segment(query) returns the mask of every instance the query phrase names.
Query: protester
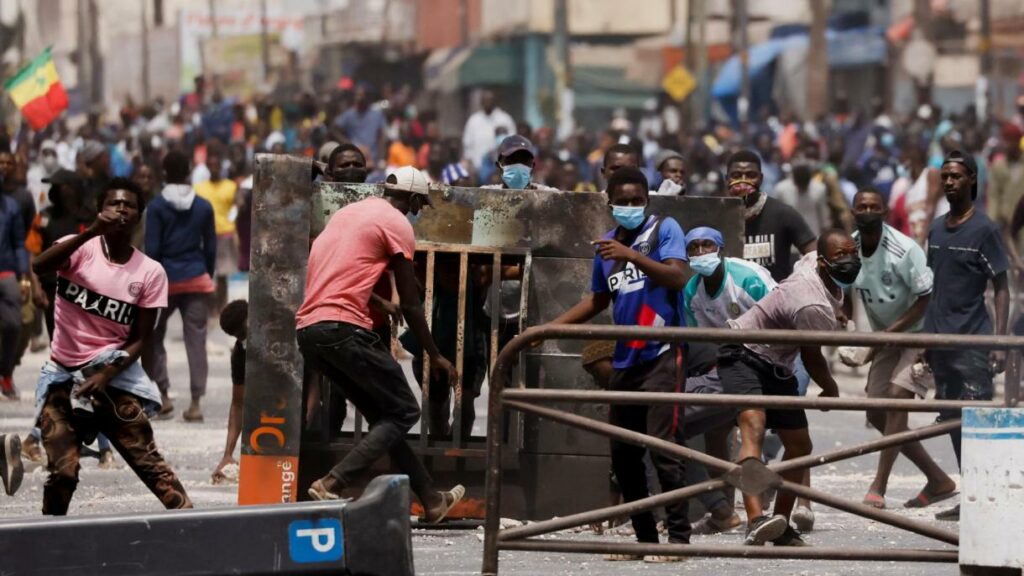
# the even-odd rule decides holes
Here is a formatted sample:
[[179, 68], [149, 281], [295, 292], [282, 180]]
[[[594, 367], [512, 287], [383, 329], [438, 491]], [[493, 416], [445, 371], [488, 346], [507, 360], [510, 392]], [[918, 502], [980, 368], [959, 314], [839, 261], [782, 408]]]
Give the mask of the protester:
[[[854, 198], [854, 214], [858, 229], [854, 237], [858, 244], [862, 267], [854, 286], [860, 295], [873, 332], [920, 332], [926, 308], [933, 292], [933, 275], [927, 265], [924, 250], [910, 238], [884, 223], [888, 210], [883, 194], [872, 188], [864, 188]], [[923, 350], [911, 348], [877, 348], [874, 352], [865, 390], [870, 398], [911, 399], [917, 396], [924, 398], [934, 386], [919, 365]], [[889, 448], [881, 452], [875, 477], [863, 502], [877, 508], [884, 508], [889, 477], [896, 459], [901, 452], [925, 474], [927, 483], [917, 496], [903, 504], [908, 508], [920, 508], [951, 497], [955, 494], [956, 485], [928, 454], [920, 442], [912, 442], [897, 448]], [[903, 411], [876, 411], [868, 411], [868, 420], [874, 428], [886, 436], [908, 430], [908, 413]], [[852, 303], [847, 299], [846, 316], [852, 316]]]
[[210, 179], [195, 186], [195, 195], [208, 201], [213, 206], [216, 235], [215, 299], [210, 309], [211, 316], [219, 315], [228, 298], [228, 285], [230, 276], [238, 271], [239, 256], [235, 220], [237, 213], [237, 199], [238, 187], [236, 183], [223, 175], [223, 155], [219, 148], [214, 147], [207, 150], [206, 165], [210, 173]]
[[360, 86], [355, 91], [353, 98], [353, 106], [337, 117], [334, 121], [334, 126], [339, 129], [344, 136], [354, 144], [358, 146], [365, 146], [375, 157], [383, 159], [387, 157], [387, 150], [384, 145], [385, 141], [386, 120], [383, 113], [376, 107], [371, 105], [369, 93], [365, 86]]
[[496, 165], [501, 180], [501, 184], [482, 186], [486, 188], [520, 190], [534, 190], [555, 191], [556, 189], [534, 180], [533, 173], [536, 165], [535, 158], [535, 147], [531, 141], [521, 135], [513, 135], [504, 139], [498, 149]]
[[182, 153], [171, 152], [164, 158], [165, 186], [146, 212], [146, 253], [163, 267], [168, 277], [168, 302], [165, 310], [161, 311], [145, 359], [146, 371], [156, 382], [161, 394], [160, 418], [169, 418], [174, 409], [169, 395], [170, 382], [165, 341], [169, 316], [180, 310], [189, 369], [191, 404], [182, 417], [189, 422], [201, 422], [203, 418], [200, 402], [206, 391], [208, 369], [206, 345], [207, 337], [207, 321], [211, 295], [214, 291], [213, 277], [217, 258], [217, 239], [215, 233], [215, 214], [210, 202], [198, 196], [189, 184], [189, 161]]
[[746, 241], [744, 247], [744, 259], [762, 266], [770, 271], [774, 279], [779, 282], [789, 277], [793, 270], [792, 249], [796, 250], [805, 255], [814, 249], [815, 236], [799, 213], [790, 206], [770, 197], [761, 190], [763, 176], [761, 172], [761, 161], [757, 154], [750, 150], [740, 150], [732, 155], [727, 164], [727, 179], [728, 195], [742, 199], [744, 203]]
[[235, 339], [230, 358], [230, 373], [232, 388], [228, 419], [226, 444], [223, 456], [212, 474], [211, 482], [215, 484], [225, 483], [229, 480], [224, 468], [238, 465], [233, 456], [241, 433], [243, 416], [246, 362], [246, 342], [248, 331], [248, 303], [243, 300], [237, 300], [230, 303], [222, 310], [219, 321], [222, 330]]
[[[682, 294], [682, 305], [687, 327], [725, 328], [730, 320], [737, 319], [777, 286], [767, 269], [737, 258], [723, 258], [720, 253], [725, 246], [724, 239], [717, 229], [699, 226], [688, 233], [685, 239], [691, 269], [696, 273], [688, 282]], [[739, 526], [741, 522], [731, 502], [723, 502], [716, 508], [709, 508], [710, 513], [693, 527], [695, 533], [711, 534], [730, 530]], [[727, 460], [727, 436], [732, 430], [732, 424], [706, 432], [705, 439], [709, 454]], [[688, 465], [688, 471], [701, 466], [695, 462]], [[693, 362], [687, 357], [688, 369]], [[693, 483], [705, 478], [695, 477]]]
[[824, 182], [813, 178], [814, 174], [812, 165], [806, 162], [798, 162], [793, 165], [790, 177], [776, 184], [774, 192], [774, 197], [781, 202], [795, 209], [797, 214], [803, 217], [812, 234], [816, 237], [825, 229], [829, 228], [828, 199], [828, 192]]
[[499, 130], [504, 130], [505, 134], [515, 134], [516, 127], [514, 119], [498, 106], [494, 93], [489, 90], [483, 90], [480, 95], [480, 109], [469, 116], [464, 128], [462, 142], [465, 158], [470, 162], [474, 169], [479, 170], [490, 151], [495, 148]]
[[655, 158], [654, 167], [661, 179], [661, 182], [653, 193], [658, 195], [675, 196], [685, 195], [687, 191], [687, 174], [685, 161], [681, 154], [673, 150], [666, 149], [659, 152]]
[[[994, 331], [998, 336], [1007, 334], [1009, 310], [1009, 294], [1007, 274], [1009, 263], [1001, 231], [989, 217], [976, 211], [974, 200], [977, 194], [977, 168], [972, 156], [959, 150], [954, 150], [947, 155], [941, 169], [942, 189], [951, 211], [933, 222], [928, 237], [928, 265], [934, 273], [934, 285], [943, 288], [935, 291], [927, 306], [923, 331], [929, 333], [952, 334], [993, 334], [993, 323], [985, 304], [985, 289], [991, 283], [994, 293]], [[954, 400], [991, 400], [993, 395], [993, 375], [1004, 371], [1007, 353], [1002, 350], [990, 352], [974, 349], [929, 350], [924, 354], [934, 374], [937, 399]], [[961, 431], [959, 427], [950, 433], [959, 468], [961, 462]], [[935, 515], [938, 520], [959, 521], [959, 504], [953, 508]], [[960, 418], [960, 409], [940, 412], [940, 421]]]
[[[612, 305], [614, 324], [640, 326], [679, 326], [680, 322], [674, 294], [684, 287], [687, 260], [683, 232], [675, 220], [652, 213], [648, 207], [649, 183], [639, 170], [628, 167], [617, 170], [608, 181], [609, 207], [618, 226], [596, 241], [591, 294], [553, 321], [551, 325], [585, 323]], [[621, 342], [616, 345], [613, 364], [615, 371], [609, 384], [610, 390], [627, 391], [668, 392], [677, 391], [677, 348], [667, 343], [645, 341], [641, 347]], [[634, 406], [612, 405], [609, 414], [609, 423], [672, 442], [681, 439], [676, 406]], [[611, 446], [612, 468], [626, 502], [643, 499], [650, 494], [642, 462], [647, 449], [612, 439]], [[675, 490], [686, 486], [684, 459], [653, 452], [651, 456], [663, 491]], [[688, 517], [688, 503], [684, 501], [668, 505], [666, 522], [670, 543], [689, 544], [691, 529]], [[637, 540], [643, 543], [658, 543], [660, 538], [651, 512], [640, 512], [631, 517]], [[609, 560], [643, 560], [655, 562], [677, 561], [683, 557], [659, 556], [610, 555]]]
[[18, 392], [13, 380], [14, 367], [18, 359], [18, 347], [22, 324], [23, 281], [27, 280], [29, 260], [25, 245], [26, 229], [22, 209], [14, 194], [19, 190], [15, 181], [15, 156], [6, 150], [0, 150], [0, 225], [0, 391], [4, 400], [18, 400]]
[[[372, 287], [386, 269], [394, 274], [404, 319], [427, 352], [434, 375], [446, 375], [450, 386], [458, 376], [450, 362], [439, 354], [424, 317], [412, 263], [415, 252], [415, 237], [407, 216], [416, 217], [430, 200], [427, 188], [412, 181], [401, 183], [392, 175], [385, 184], [385, 198], [370, 198], [350, 204], [337, 212], [311, 246], [304, 301], [296, 315], [298, 343], [304, 360], [341, 389], [371, 425], [369, 433], [325, 476], [312, 482], [308, 493], [314, 500], [335, 500], [381, 457], [388, 453], [394, 466], [409, 476], [411, 487], [423, 505], [426, 522], [439, 523], [466, 493], [461, 484], [447, 492], [434, 491], [429, 473], [403, 437], [419, 418], [419, 408], [401, 368], [378, 336], [371, 331], [368, 302]], [[364, 255], [358, 260], [336, 251], [339, 244]]]
[[33, 164], [29, 169], [27, 176], [27, 184], [35, 205], [36, 211], [41, 212], [48, 204], [46, 179], [52, 177], [61, 167], [57, 155], [57, 144], [52, 140], [45, 140], [40, 145], [38, 156], [38, 162]]
[[137, 360], [152, 336], [158, 310], [167, 304], [167, 276], [157, 263], [131, 247], [131, 235], [144, 207], [141, 190], [127, 179], [112, 179], [98, 199], [98, 217], [86, 232], [65, 238], [41, 254], [34, 264], [36, 274], [58, 273], [58, 290], [51, 358], [42, 369], [36, 393], [36, 414], [47, 456], [49, 475], [43, 491], [43, 515], [65, 515], [78, 483], [80, 446], [89, 432], [103, 432], [137, 475], [168, 509], [192, 508], [192, 504], [179, 480], [157, 450], [148, 417], [160, 408], [160, 394]]
[[[810, 252], [801, 259], [795, 273], [736, 320], [729, 320], [729, 327], [744, 330], [782, 329], [803, 331], [834, 330], [839, 326], [835, 315], [843, 302], [843, 290], [855, 280], [860, 268], [856, 245], [846, 231], [830, 230], [818, 238], [817, 252]], [[822, 397], [836, 397], [840, 393], [819, 346], [750, 345], [723, 345], [719, 357], [719, 372], [725, 392], [731, 394], [796, 396], [800, 392], [792, 369], [799, 356], [814, 380], [822, 389]], [[766, 410], [748, 407], [740, 412], [738, 420], [742, 442], [739, 459], [760, 458], [765, 429], [774, 429], [781, 439], [785, 448], [784, 461], [810, 454], [812, 446], [804, 410]], [[788, 524], [796, 497], [783, 490], [777, 495], [773, 516], [762, 515], [761, 495], [743, 494], [748, 519], [746, 545], [760, 545], [771, 542], [778, 546], [804, 546], [801, 535]], [[783, 472], [782, 477], [792, 482], [804, 482], [804, 471]], [[730, 161], [731, 171], [740, 164]]]

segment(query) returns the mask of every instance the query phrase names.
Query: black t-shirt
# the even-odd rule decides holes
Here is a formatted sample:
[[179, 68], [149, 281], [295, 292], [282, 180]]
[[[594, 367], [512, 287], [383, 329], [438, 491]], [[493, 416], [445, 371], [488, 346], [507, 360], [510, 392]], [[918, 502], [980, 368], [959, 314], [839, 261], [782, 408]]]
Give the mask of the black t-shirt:
[[793, 249], [799, 252], [801, 248], [816, 239], [806, 222], [794, 208], [769, 196], [762, 210], [758, 216], [746, 222], [745, 235], [744, 259], [758, 264], [766, 268], [778, 283], [792, 274], [794, 260]]
[[999, 229], [983, 212], [977, 212], [969, 219], [955, 228], [948, 228], [944, 216], [935, 220], [930, 227], [927, 262], [934, 274], [935, 289], [927, 307], [924, 325], [924, 332], [951, 334], [992, 334], [993, 326], [985, 305], [985, 292], [989, 280], [1009, 269], [1009, 262]]
[[35, 202], [27, 189], [20, 187], [7, 193], [16, 201], [19, 207], [26, 235], [31, 230], [36, 214]]
[[245, 382], [246, 351], [242, 340], [236, 340], [235, 344], [232, 350], [230, 358], [230, 367], [232, 384], [235, 386], [244, 386]]

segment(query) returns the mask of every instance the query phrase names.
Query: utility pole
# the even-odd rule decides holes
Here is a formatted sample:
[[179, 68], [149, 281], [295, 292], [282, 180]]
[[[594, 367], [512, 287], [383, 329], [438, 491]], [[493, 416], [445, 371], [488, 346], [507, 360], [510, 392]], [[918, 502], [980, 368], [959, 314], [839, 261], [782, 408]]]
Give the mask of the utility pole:
[[827, 45], [825, 36], [827, 21], [827, 12], [824, 0], [809, 0], [809, 5], [812, 17], [808, 57], [807, 76], [807, 89], [806, 93], [807, 101], [807, 120], [813, 121], [826, 112], [828, 95], [828, 74]]
[[749, 48], [747, 0], [733, 0], [734, 32], [733, 36], [737, 44], [736, 48], [739, 56], [741, 67], [741, 90], [738, 102], [738, 113], [741, 129], [742, 140], [745, 144], [748, 140], [748, 126], [749, 122], [751, 91], [749, 68]]
[[707, 3], [703, 0], [694, 0], [697, 34], [695, 52], [695, 58], [696, 62], [695, 75], [697, 82], [697, 87], [693, 99], [693, 118], [698, 125], [702, 125], [707, 104], [708, 88], [707, 75], [708, 59], [706, 35], [707, 21]]
[[141, 14], [142, 64], [142, 86], [143, 102], [148, 103], [151, 97], [150, 74], [149, 28], [147, 14], [147, 0], [143, 0], [141, 4], [142, 9]]
[[164, 21], [164, 7], [163, 0], [154, 0], [154, 27], [159, 28], [163, 27]]
[[218, 37], [218, 26], [216, 8], [216, 4], [215, 0], [208, 0], [208, 9], [211, 25], [211, 34], [214, 38]]
[[469, 13], [468, 0], [459, 0], [458, 14], [459, 18], [460, 34], [460, 44], [465, 47], [469, 42]]
[[[696, 67], [696, 47], [694, 40], [696, 26], [695, 17], [696, 5], [702, 0], [687, 0], [684, 48], [684, 66], [692, 75]], [[692, 132], [696, 126], [699, 113], [696, 104], [696, 94], [691, 94], [688, 100], [689, 106], [684, 106], [683, 101], [678, 104], [680, 115], [683, 120], [682, 125], [687, 127]], [[678, 27], [678, 18], [676, 2], [671, 2], [672, 10], [672, 27], [673, 33]]]
[[558, 136], [563, 139], [569, 136], [574, 128], [574, 95], [572, 89], [571, 66], [569, 49], [568, 0], [554, 0], [554, 27], [552, 41], [556, 65], [555, 75], [556, 81], [556, 92], [558, 96]]
[[263, 70], [263, 82], [269, 82], [271, 74], [271, 69], [269, 48], [268, 25], [267, 5], [266, 0], [260, 0], [260, 27], [261, 49], [261, 54]]
[[91, 74], [91, 57], [88, 49], [89, 43], [88, 37], [89, 33], [89, 0], [77, 0], [76, 10], [77, 14], [77, 44], [76, 49], [77, 71], [77, 86], [84, 97], [90, 108], [92, 103]]
[[990, 100], [992, 93], [991, 87], [993, 67], [992, 42], [991, 35], [991, 5], [990, 0], [980, 0], [981, 37], [979, 45], [981, 77], [978, 79], [977, 96], [978, 103], [977, 110], [980, 119], [987, 119], [993, 106]]

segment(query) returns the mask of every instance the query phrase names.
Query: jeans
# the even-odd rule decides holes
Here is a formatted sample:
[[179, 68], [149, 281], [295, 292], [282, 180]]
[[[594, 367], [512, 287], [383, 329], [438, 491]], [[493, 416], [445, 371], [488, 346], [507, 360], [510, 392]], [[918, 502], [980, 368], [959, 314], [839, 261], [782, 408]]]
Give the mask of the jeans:
[[409, 477], [411, 488], [425, 504], [432, 491], [433, 480], [404, 437], [420, 418], [420, 409], [402, 370], [378, 335], [371, 331], [354, 325], [340, 322], [321, 322], [298, 331], [297, 338], [304, 361], [342, 391], [347, 399], [359, 410], [370, 425], [369, 431], [353, 449], [332, 468], [330, 475], [343, 487], [350, 486], [381, 457], [388, 454], [393, 465]]
[[[930, 350], [925, 352], [925, 357], [934, 374], [936, 389], [936, 399], [947, 400], [991, 400], [993, 396], [993, 376], [989, 361], [989, 353], [981, 350], [965, 349], [967, 350]], [[961, 428], [949, 432], [959, 467], [961, 460]], [[961, 411], [957, 409], [940, 411], [938, 421], [961, 418]]]
[[[672, 442], [680, 442], [682, 437], [680, 407], [671, 405], [651, 406], [611, 405], [608, 423]], [[652, 361], [622, 370], [616, 370], [610, 382], [610, 389], [616, 391], [674, 392], [683, 389], [681, 379], [677, 377], [676, 353], [674, 348]], [[647, 452], [645, 448], [628, 443], [611, 440], [612, 468], [626, 503], [649, 497], [649, 490], [643, 459]], [[662, 490], [666, 492], [685, 487], [685, 459], [650, 452]], [[688, 501], [673, 503], [666, 507], [666, 524], [671, 542], [688, 543], [691, 529], [688, 518]], [[632, 515], [631, 520], [639, 542], [656, 544], [659, 540], [654, 516], [648, 511]]]
[[205, 394], [208, 374], [208, 363], [206, 347], [207, 337], [207, 325], [210, 302], [210, 294], [187, 293], [168, 296], [168, 307], [160, 313], [151, 341], [150, 353], [144, 356], [145, 370], [156, 383], [162, 395], [168, 395], [170, 383], [167, 367], [167, 354], [164, 341], [166, 336], [168, 320], [175, 310], [180, 310], [183, 324], [183, 336], [189, 368], [191, 397], [198, 400]]
[[[157, 449], [150, 423], [144, 412], [142, 401], [138, 397], [109, 386], [105, 391], [95, 396], [94, 423], [108, 438], [130, 467], [167, 509], [192, 508], [192, 503], [181, 483]], [[49, 475], [44, 485], [43, 515], [66, 515], [79, 479], [80, 440], [76, 431], [77, 419], [72, 413], [70, 399], [71, 381], [65, 384], [52, 386], [47, 394], [40, 419], [43, 446], [47, 455]]]

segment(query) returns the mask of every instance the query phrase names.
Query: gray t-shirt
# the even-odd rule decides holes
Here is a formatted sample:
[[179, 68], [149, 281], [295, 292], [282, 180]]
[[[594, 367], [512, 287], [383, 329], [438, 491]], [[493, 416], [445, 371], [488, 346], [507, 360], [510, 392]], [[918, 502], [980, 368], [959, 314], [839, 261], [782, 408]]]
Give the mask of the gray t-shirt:
[[[745, 330], [763, 330], [834, 331], [838, 324], [835, 311], [841, 308], [842, 299], [836, 299], [828, 292], [817, 273], [817, 253], [812, 251], [804, 256], [797, 264], [792, 275], [758, 302], [752, 308], [737, 319], [728, 321], [730, 328]], [[776, 366], [791, 371], [800, 349], [797, 345], [776, 345], [746, 344], [745, 347]]]

